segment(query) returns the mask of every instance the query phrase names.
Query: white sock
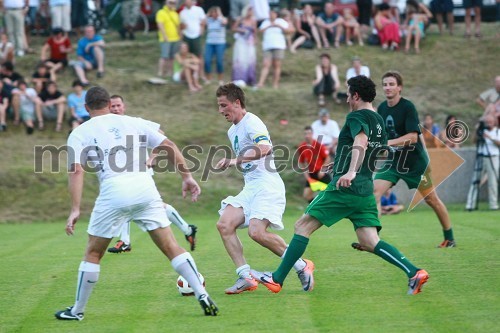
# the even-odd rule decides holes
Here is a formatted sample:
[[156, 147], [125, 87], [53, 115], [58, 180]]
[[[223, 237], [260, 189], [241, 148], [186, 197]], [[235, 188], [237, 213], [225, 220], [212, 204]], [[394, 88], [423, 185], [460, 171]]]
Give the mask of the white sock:
[[251, 279], [252, 277], [250, 274], [250, 265], [246, 264], [241, 266], [236, 269], [236, 274], [241, 278], [247, 278]]
[[83, 261], [82, 261], [79, 267], [78, 281], [77, 283], [76, 300], [72, 310], [72, 314], [83, 313], [85, 309], [86, 305], [94, 287], [98, 280], [99, 276], [100, 269], [100, 265]]
[[126, 222], [128, 223], [124, 223], [121, 228], [120, 239], [121, 240], [126, 244], [129, 245], [130, 243], [130, 222]]
[[[306, 265], [305, 261], [301, 258], [299, 258], [295, 263], [293, 267], [295, 270], [296, 271], [298, 272], [302, 270], [306, 267]], [[281, 258], [282, 259], [284, 258], [287, 251], [288, 247], [286, 248]]]
[[179, 255], [172, 259], [171, 264], [175, 271], [186, 279], [193, 290], [197, 299], [199, 296], [204, 294], [208, 295], [200, 280], [198, 275], [198, 271], [194, 260], [189, 252], [184, 253]]
[[165, 207], [168, 219], [173, 223], [187, 236], [191, 235], [191, 229], [188, 224], [181, 216], [173, 206], [167, 204]]

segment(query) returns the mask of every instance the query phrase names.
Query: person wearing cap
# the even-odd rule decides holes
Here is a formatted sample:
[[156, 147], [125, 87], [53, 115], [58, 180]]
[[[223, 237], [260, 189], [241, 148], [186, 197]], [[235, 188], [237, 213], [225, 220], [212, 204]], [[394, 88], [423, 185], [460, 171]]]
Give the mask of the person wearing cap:
[[316, 76], [315, 80], [312, 82], [314, 95], [318, 96], [318, 106], [325, 106], [325, 96], [331, 95], [337, 104], [341, 103], [337, 95], [340, 87], [340, 81], [338, 75], [338, 70], [336, 65], [331, 63], [331, 59], [329, 54], [324, 53], [319, 56], [320, 63], [315, 66], [315, 70]]
[[53, 82], [56, 80], [56, 72], [63, 68], [67, 66], [68, 62], [68, 53], [73, 51], [72, 45], [70, 40], [64, 32], [62, 28], [58, 27], [52, 29], [52, 35], [43, 45], [41, 50], [40, 61], [44, 63], [48, 68], [51, 74]]
[[324, 108], [319, 111], [319, 119], [313, 122], [311, 126], [313, 131], [313, 138], [320, 143], [328, 147], [330, 154], [334, 156], [336, 149], [340, 130], [337, 122], [329, 118], [329, 111]]

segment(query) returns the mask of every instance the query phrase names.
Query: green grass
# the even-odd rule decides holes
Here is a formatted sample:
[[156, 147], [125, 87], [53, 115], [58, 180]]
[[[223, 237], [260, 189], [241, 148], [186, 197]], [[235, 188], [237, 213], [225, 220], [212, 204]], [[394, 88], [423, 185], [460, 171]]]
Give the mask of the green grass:
[[[293, 271], [280, 294], [272, 294], [261, 286], [254, 292], [231, 296], [224, 295], [223, 290], [232, 284], [236, 278], [233, 265], [225, 251], [215, 227], [216, 209], [212, 208], [202, 215], [190, 215], [188, 221], [199, 226], [199, 243], [194, 255], [200, 270], [205, 276], [207, 288], [220, 308], [220, 316], [216, 318], [204, 317], [194, 297], [179, 297], [175, 285], [177, 276], [168, 262], [153, 245], [147, 234], [132, 226], [133, 252], [117, 255], [109, 254], [104, 257], [99, 281], [90, 300], [82, 322], [58, 322], [52, 313], [73, 303], [77, 271], [86, 242], [86, 222], [79, 222], [74, 238], [64, 234], [64, 223], [0, 224], [0, 255], [2, 262], [0, 273], [0, 332], [192, 332], [196, 331], [215, 332], [357, 332], [497, 332], [497, 317], [500, 307], [498, 281], [499, 263], [497, 257], [500, 249], [499, 242], [498, 214], [494, 212], [464, 213], [459, 208], [450, 210], [458, 246], [453, 249], [435, 249], [442, 237], [438, 223], [432, 211], [425, 209], [384, 218], [382, 237], [395, 245], [417, 265], [428, 270], [431, 277], [423, 292], [415, 297], [406, 295], [406, 277], [403, 272], [372, 255], [352, 250], [349, 244], [356, 239], [351, 224], [345, 220], [330, 229], [322, 229], [313, 235], [305, 256], [315, 261], [317, 269], [315, 273], [316, 287], [312, 293], [303, 292]], [[247, 259], [254, 268], [263, 270], [276, 268], [280, 259], [250, 241], [244, 230], [239, 233], [243, 242]], [[289, 241], [293, 232], [293, 222], [302, 212], [292, 207], [285, 217], [287, 228], [281, 235]], [[185, 245], [182, 235], [175, 231], [181, 244]]]

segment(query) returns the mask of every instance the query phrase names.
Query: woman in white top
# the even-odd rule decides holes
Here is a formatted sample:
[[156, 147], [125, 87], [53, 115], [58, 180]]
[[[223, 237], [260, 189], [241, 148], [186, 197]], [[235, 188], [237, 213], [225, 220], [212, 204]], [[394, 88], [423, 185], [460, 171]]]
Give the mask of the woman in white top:
[[289, 30], [289, 24], [284, 19], [278, 18], [278, 13], [275, 11], [270, 11], [270, 18], [263, 21], [258, 30], [263, 33], [263, 38], [262, 42], [263, 48], [263, 65], [261, 71], [260, 79], [257, 87], [263, 87], [269, 73], [271, 65], [273, 69], [273, 88], [278, 88], [281, 74], [281, 63], [284, 56], [284, 52], [286, 48], [286, 42], [285, 35]]

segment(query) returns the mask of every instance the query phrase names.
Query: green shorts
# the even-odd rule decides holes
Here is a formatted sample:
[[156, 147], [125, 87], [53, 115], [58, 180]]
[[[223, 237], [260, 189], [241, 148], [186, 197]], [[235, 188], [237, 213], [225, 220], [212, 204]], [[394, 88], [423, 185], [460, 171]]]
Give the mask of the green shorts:
[[389, 170], [382, 172], [376, 173], [374, 178], [375, 180], [379, 179], [384, 180], [391, 182], [395, 184], [401, 179], [408, 185], [409, 189], [413, 189], [417, 188], [420, 190], [432, 187], [432, 181], [429, 168], [427, 168], [423, 174], [417, 175], [413, 173], [411, 174], [403, 174], [399, 172], [394, 168], [390, 168]]
[[325, 226], [329, 227], [344, 218], [348, 218], [353, 224], [355, 230], [361, 227], [376, 227], [379, 232], [382, 228], [378, 216], [378, 212], [376, 202], [374, 195], [363, 197], [344, 192], [336, 189], [333, 185], [329, 184], [327, 189], [319, 193], [306, 209], [305, 213], [315, 218]]

